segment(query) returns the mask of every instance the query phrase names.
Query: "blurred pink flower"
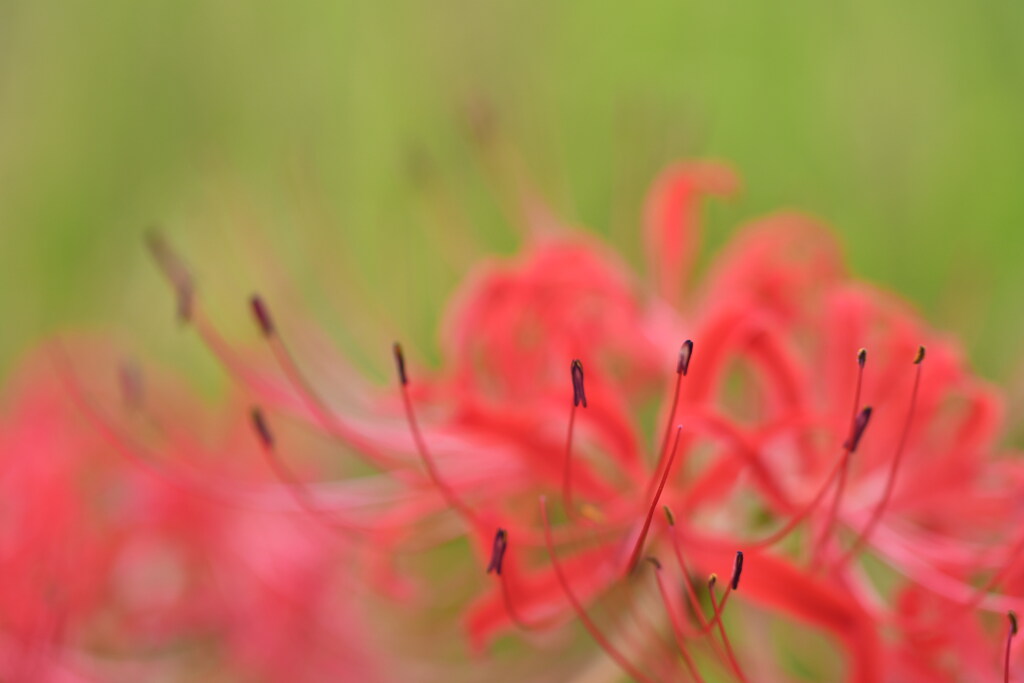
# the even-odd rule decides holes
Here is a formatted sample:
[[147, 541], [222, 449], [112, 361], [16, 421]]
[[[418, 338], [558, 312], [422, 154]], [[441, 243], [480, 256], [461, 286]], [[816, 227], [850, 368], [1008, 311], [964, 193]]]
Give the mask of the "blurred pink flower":
[[[25, 361], [7, 390], [0, 419], [0, 548], [5, 578], [0, 590], [0, 679], [22, 681], [129, 681], [205, 677], [254, 680], [319, 680], [356, 675], [362, 680], [384, 680], [382, 665], [374, 656], [356, 599], [347, 598], [350, 566], [343, 559], [349, 544], [317, 534], [280, 483], [260, 481], [255, 441], [245, 421], [229, 419], [217, 447], [206, 447], [195, 428], [203, 420], [180, 393], [142, 397], [141, 375], [129, 370], [121, 380], [127, 403], [122, 405], [99, 369], [118, 367], [93, 343], [76, 342], [71, 351], [56, 343]], [[254, 455], [248, 464], [238, 454]], [[176, 414], [179, 422], [164, 419]]]

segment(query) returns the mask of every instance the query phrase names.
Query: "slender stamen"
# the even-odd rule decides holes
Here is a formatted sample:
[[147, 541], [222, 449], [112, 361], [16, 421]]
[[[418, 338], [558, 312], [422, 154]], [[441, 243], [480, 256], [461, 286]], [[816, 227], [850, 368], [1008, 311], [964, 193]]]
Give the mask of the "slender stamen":
[[433, 458], [422, 435], [417, 421], [408, 387], [408, 377], [406, 370], [404, 355], [401, 346], [396, 342], [393, 346], [393, 354], [395, 359], [401, 394], [408, 425], [417, 449], [432, 482], [450, 506], [469, 523], [477, 525], [479, 521], [475, 512], [465, 503], [456, 494], [440, 476]]
[[66, 350], [60, 342], [55, 342], [50, 350], [51, 359], [59, 379], [71, 401], [85, 418], [114, 450], [144, 471], [153, 476], [166, 481], [184, 491], [191, 492], [192, 488], [189, 483], [177, 477], [130, 438], [120, 432], [98, 406], [86, 395], [85, 390], [75, 374]]
[[730, 665], [739, 680], [743, 681], [747, 680], [738, 662], [725, 629], [723, 621], [720, 617], [722, 609], [724, 609], [724, 599], [721, 608], [716, 597], [715, 586], [717, 579], [716, 574], [711, 574], [708, 581], [708, 590], [712, 607], [716, 615], [719, 633], [721, 639], [725, 648]]
[[[275, 359], [296, 394], [318, 422], [335, 438], [347, 446], [355, 447], [357, 453], [364, 455], [371, 464], [384, 469], [402, 464], [381, 450], [374, 444], [345, 427], [306, 378], [274, 323], [268, 307], [260, 295], [253, 295], [250, 300], [250, 305], [253, 316]], [[197, 327], [202, 320], [197, 315]]]
[[701, 604], [694, 587], [690, 579], [690, 573], [682, 554], [678, 536], [676, 532], [674, 516], [669, 508], [665, 505], [664, 510], [668, 521], [670, 534], [675, 555], [684, 579], [684, 583], [691, 606], [699, 621], [703, 630], [707, 630], [708, 623], [704, 616]]
[[881, 519], [891, 498], [911, 427], [913, 422], [919, 392], [923, 363], [925, 356], [925, 346], [920, 346], [914, 361], [916, 367], [910, 403], [898, 444], [888, 475], [883, 493], [875, 507], [870, 518], [853, 544], [836, 565], [836, 568], [840, 568], [853, 557], [857, 555], [869, 539], [875, 528]]
[[589, 616], [572, 590], [567, 578], [558, 560], [554, 549], [545, 495], [541, 496], [540, 501], [541, 518], [544, 531], [546, 548], [559, 584], [579, 619], [591, 636], [608, 655], [627, 673], [638, 681], [652, 681], [643, 674], [620, 652], [611, 644]]
[[568, 515], [573, 516], [573, 510], [571, 484], [571, 460], [574, 426], [577, 408], [581, 405], [586, 409], [587, 405], [584, 387], [583, 366], [577, 358], [571, 362], [571, 375], [573, 391], [573, 405], [570, 412], [567, 435], [564, 462], [562, 492], [563, 504]]
[[490, 562], [487, 568], [487, 573], [495, 573], [500, 583], [506, 612], [514, 624], [523, 630], [536, 630], [551, 626], [555, 620], [551, 619], [545, 621], [529, 622], [523, 618], [516, 608], [511, 597], [508, 580], [503, 571], [504, 560], [508, 545], [508, 532], [500, 527], [496, 532], [492, 547], [492, 552]]
[[[773, 545], [789, 535], [820, 503], [829, 490], [842, 468], [849, 450], [844, 448], [844, 453], [837, 462], [815, 495], [804, 507], [791, 517], [788, 522], [779, 529], [763, 539], [746, 543], [747, 547], [762, 548]], [[870, 407], [866, 408], [868, 418], [863, 420], [863, 429], [866, 429], [871, 412]]]
[[1014, 637], [1018, 631], [1018, 621], [1016, 613], [1011, 610], [1007, 614], [1009, 625], [1006, 641], [1004, 663], [1004, 683], [1009, 683], [1010, 679], [1010, 660], [1011, 648]]
[[744, 555], [742, 551], [737, 551], [735, 556], [732, 574], [728, 585], [727, 585], [717, 609], [713, 612], [712, 617], [702, 632], [709, 633], [720, 621], [725, 608], [733, 591], [737, 590], [742, 572], [744, 560]]
[[[683, 583], [691, 609], [700, 624], [700, 631], [701, 635], [710, 633], [714, 623], [707, 620], [695, 588], [691, 580], [691, 575], [684, 559], [675, 526], [675, 518], [669, 507], [665, 506], [664, 509], [669, 526], [669, 531], [674, 554], [683, 577]], [[726, 658], [715, 639], [710, 638], [709, 642], [716, 657], [725, 662]]]
[[686, 640], [680, 620], [666, 589], [661, 574], [662, 564], [654, 557], [647, 557], [647, 561], [651, 563], [655, 570], [654, 574], [660, 595], [669, 618], [676, 644], [687, 668], [694, 680], [702, 683], [703, 680], [686, 646]]
[[253, 406], [250, 415], [253, 428], [261, 447], [261, 452], [276, 477], [286, 486], [293, 498], [302, 510], [320, 522], [329, 530], [340, 535], [353, 529], [341, 529], [327, 512], [318, 506], [313, 500], [309, 492], [299, 479], [278, 455], [273, 434], [263, 413], [259, 407]]
[[263, 335], [269, 337], [275, 335], [275, 328], [268, 309], [263, 300], [259, 295], [252, 295], [250, 302], [252, 312], [260, 328]]
[[632, 551], [626, 566], [627, 575], [632, 572], [637, 563], [652, 521], [654, 513], [666, 483], [672, 464], [677, 453], [682, 427], [677, 428], [674, 442], [667, 465], [664, 469], [653, 499], [648, 510], [643, 526]]
[[162, 234], [153, 229], [146, 236], [147, 246], [158, 266], [175, 290], [177, 302], [177, 313], [179, 322], [184, 323], [192, 320], [195, 290], [193, 278], [182, 260], [165, 239]]
[[851, 457], [856, 450], [857, 446], [870, 418], [870, 413], [859, 412], [864, 372], [867, 356], [867, 350], [862, 348], [858, 351], [857, 358], [858, 369], [849, 433], [844, 446], [843, 461], [835, 493], [824, 525], [813, 552], [813, 564], [817, 560], [831, 536], [843, 494]]
[[657, 460], [655, 464], [655, 470], [646, 494], [648, 498], [652, 495], [654, 482], [658, 480], [658, 475], [664, 463], [666, 457], [672, 425], [675, 424], [675, 417], [678, 406], [681, 390], [682, 379], [687, 373], [693, 351], [693, 344], [692, 340], [686, 340], [681, 346], [678, 358], [676, 371], [677, 375], [673, 392], [673, 396]]

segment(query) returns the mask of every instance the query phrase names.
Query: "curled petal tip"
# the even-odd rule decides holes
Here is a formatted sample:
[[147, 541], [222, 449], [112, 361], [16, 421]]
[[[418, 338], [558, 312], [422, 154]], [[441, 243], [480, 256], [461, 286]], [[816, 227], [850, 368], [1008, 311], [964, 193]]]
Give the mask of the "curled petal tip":
[[647, 562], [653, 565], [657, 570], [661, 570], [662, 568], [661, 562], [657, 558], [652, 556], [649, 556], [645, 558]]

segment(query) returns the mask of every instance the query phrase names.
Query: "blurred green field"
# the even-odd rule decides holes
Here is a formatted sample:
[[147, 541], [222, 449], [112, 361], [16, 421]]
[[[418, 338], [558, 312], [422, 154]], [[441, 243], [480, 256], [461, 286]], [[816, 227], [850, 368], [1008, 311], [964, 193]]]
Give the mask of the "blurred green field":
[[468, 133], [465, 112], [475, 102], [491, 102], [499, 134], [560, 214], [605, 236], [639, 265], [636, 229], [643, 190], [661, 164], [681, 156], [715, 156], [734, 162], [747, 184], [741, 199], [710, 211], [712, 244], [721, 244], [738, 221], [780, 206], [800, 207], [823, 217], [841, 233], [854, 271], [914, 299], [932, 322], [959, 334], [980, 371], [1007, 386], [1020, 383], [1024, 236], [1024, 5], [1018, 2], [788, 2], [503, 3], [462, 1], [381, 3], [252, 3], [223, 1], [52, 3], [0, 1], [0, 379], [32, 341], [69, 324], [111, 326], [159, 350], [170, 319], [170, 299], [141, 248], [141, 233], [155, 223], [193, 249], [208, 275], [231, 274], [240, 291], [259, 284], [260, 266], [245, 261], [249, 231], [265, 236], [315, 308], [341, 285], [367, 309], [391, 311], [398, 331], [436, 357], [435, 332], [442, 302], [476, 253], [511, 251], [517, 242]]

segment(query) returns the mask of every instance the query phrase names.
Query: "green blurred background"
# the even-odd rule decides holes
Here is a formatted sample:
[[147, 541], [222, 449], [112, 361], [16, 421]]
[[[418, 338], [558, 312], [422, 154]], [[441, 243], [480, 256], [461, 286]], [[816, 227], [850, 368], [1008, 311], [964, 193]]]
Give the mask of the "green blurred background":
[[500, 201], [501, 163], [489, 163], [472, 133], [486, 102], [493, 114], [489, 134], [521, 158], [523, 167], [560, 215], [600, 233], [640, 266], [637, 226], [643, 191], [662, 164], [680, 156], [714, 156], [733, 161], [746, 182], [743, 197], [709, 211], [711, 242], [720, 246], [739, 221], [781, 206], [801, 207], [826, 219], [842, 236], [854, 272], [914, 299], [931, 321], [960, 335], [980, 372], [1015, 390], [1020, 386], [1024, 238], [1024, 4], [1017, 2], [744, 2], [705, 0], [630, 3], [558, 2], [249, 3], [221, 1], [5, 2], [0, 3], [0, 379], [32, 341], [66, 325], [110, 325], [156, 349], [169, 348], [170, 297], [141, 248], [141, 233], [158, 223], [195, 258], [210, 290], [245, 292], [270, 268], [247, 252], [250, 239], [262, 241], [314, 310], [337, 295], [348, 312], [325, 321], [344, 338], [353, 311], [388, 311], [390, 331], [415, 340], [434, 358], [441, 304], [476, 255], [514, 251], [517, 236]]

